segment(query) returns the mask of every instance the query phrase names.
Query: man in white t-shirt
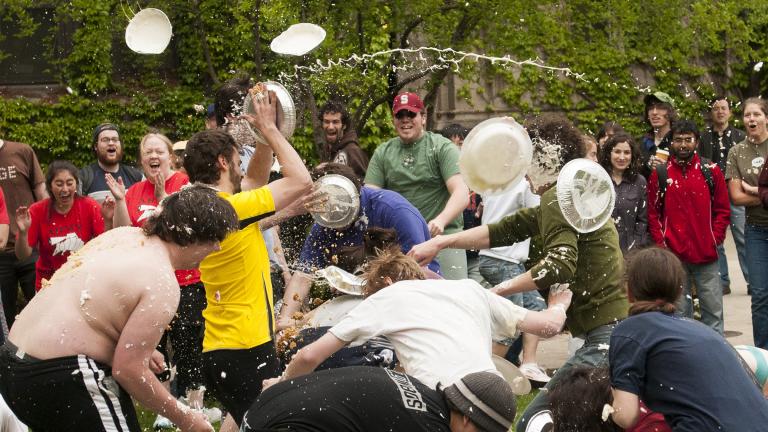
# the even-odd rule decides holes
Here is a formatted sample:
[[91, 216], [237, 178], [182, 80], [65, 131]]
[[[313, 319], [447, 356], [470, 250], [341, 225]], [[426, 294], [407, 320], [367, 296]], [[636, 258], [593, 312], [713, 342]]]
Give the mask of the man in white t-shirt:
[[431, 387], [451, 385], [463, 376], [472, 372], [495, 371], [492, 359], [492, 341], [515, 336], [518, 330], [547, 337], [557, 334], [565, 322], [565, 310], [569, 306], [572, 293], [568, 290], [553, 292], [549, 298], [549, 308], [539, 312], [528, 311], [487, 290], [472, 280], [425, 280], [422, 272], [416, 261], [398, 251], [384, 252], [370, 263], [366, 286], [366, 299], [317, 341], [299, 350], [281, 377], [265, 380], [264, 387], [311, 372], [327, 358], [346, 345], [357, 346], [376, 336], [384, 336], [392, 343], [405, 372]]

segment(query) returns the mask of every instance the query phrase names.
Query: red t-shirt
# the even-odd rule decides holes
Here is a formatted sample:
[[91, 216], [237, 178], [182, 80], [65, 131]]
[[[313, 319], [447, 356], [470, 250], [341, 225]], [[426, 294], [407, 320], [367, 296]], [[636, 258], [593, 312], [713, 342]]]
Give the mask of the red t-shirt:
[[37, 248], [39, 252], [39, 257], [36, 263], [36, 290], [40, 291], [42, 279], [50, 279], [54, 272], [66, 262], [71, 252], [75, 252], [91, 239], [103, 233], [105, 228], [99, 205], [96, 201], [88, 197], [82, 197], [78, 195], [75, 199], [72, 207], [67, 214], [63, 215], [52, 209], [52, 200], [49, 198], [35, 203], [30, 207], [31, 223], [27, 238], [30, 245]]
[[[158, 204], [154, 194], [154, 185], [148, 180], [144, 180], [131, 186], [126, 193], [126, 202], [130, 219], [133, 226], [137, 227], [141, 227], [146, 219], [152, 214]], [[165, 193], [170, 194], [176, 192], [183, 186], [190, 182], [186, 174], [179, 172], [175, 172], [165, 180]], [[200, 272], [196, 269], [175, 271], [178, 283], [183, 286], [198, 282], [200, 281]]]
[[7, 210], [4, 193], [3, 192], [1, 188], [0, 191], [0, 224], [5, 224], [10, 225], [10, 219]]

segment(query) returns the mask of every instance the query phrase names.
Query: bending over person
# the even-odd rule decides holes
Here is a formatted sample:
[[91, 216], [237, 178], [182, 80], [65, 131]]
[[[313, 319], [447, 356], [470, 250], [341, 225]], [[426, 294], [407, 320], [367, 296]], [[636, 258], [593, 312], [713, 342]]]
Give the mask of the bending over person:
[[370, 367], [349, 367], [312, 373], [290, 381], [280, 383], [264, 391], [245, 415], [242, 430], [246, 432], [288, 430], [304, 430], [309, 424], [315, 432], [386, 432], [390, 431], [471, 432], [480, 430], [490, 432], [505, 432], [509, 430], [516, 413], [515, 396], [509, 384], [495, 373], [479, 372], [468, 374], [452, 385], [436, 390], [405, 374], [385, 369]]
[[556, 335], [562, 328], [572, 293], [568, 290], [550, 293], [549, 308], [540, 312], [528, 311], [490, 292], [474, 281], [424, 280], [424, 274], [416, 261], [398, 251], [384, 252], [370, 263], [365, 289], [367, 298], [317, 341], [298, 351], [282, 376], [265, 381], [265, 386], [307, 374], [335, 352], [347, 345], [357, 346], [376, 336], [384, 336], [391, 342], [405, 372], [433, 388], [439, 383], [449, 386], [468, 373], [495, 370], [491, 353], [493, 339], [515, 336], [518, 331], [530, 332], [545, 337]]

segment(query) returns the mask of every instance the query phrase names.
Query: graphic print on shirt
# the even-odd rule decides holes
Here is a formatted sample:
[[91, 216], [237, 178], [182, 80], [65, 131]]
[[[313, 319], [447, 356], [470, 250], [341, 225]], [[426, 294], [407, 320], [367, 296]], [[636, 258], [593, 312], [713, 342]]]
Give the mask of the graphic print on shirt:
[[337, 163], [345, 165], [349, 165], [348, 160], [347, 153], [344, 151], [340, 151], [335, 157], [333, 161], [331, 162], [336, 163]]
[[421, 394], [410, 380], [408, 376], [385, 368], [386, 372], [397, 386], [400, 392], [405, 408], [425, 412], [427, 411], [427, 406]]
[[80, 249], [84, 244], [83, 240], [78, 236], [76, 232], [70, 232], [64, 236], [52, 237], [50, 239], [50, 244], [55, 247], [53, 255], [62, 255], [68, 252], [74, 252]]

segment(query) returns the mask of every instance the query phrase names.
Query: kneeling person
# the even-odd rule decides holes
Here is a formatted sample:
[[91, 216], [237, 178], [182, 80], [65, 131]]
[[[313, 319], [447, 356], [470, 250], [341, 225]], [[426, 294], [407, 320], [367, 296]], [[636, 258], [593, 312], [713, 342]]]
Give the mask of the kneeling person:
[[438, 391], [405, 374], [385, 369], [369, 367], [348, 367], [317, 372], [272, 387], [264, 391], [246, 414], [243, 423], [243, 431], [304, 429], [309, 424], [316, 432], [391, 431], [469, 431], [506, 432], [511, 426], [516, 413], [515, 397], [510, 386], [503, 378], [488, 372], [470, 373], [452, 385]]
[[163, 332], [175, 314], [179, 300], [179, 285], [174, 275], [174, 269], [196, 268], [205, 256], [219, 248], [219, 242], [238, 227], [237, 217], [231, 205], [217, 196], [214, 189], [199, 186], [185, 189], [169, 196], [162, 203], [158, 213], [148, 219], [143, 228], [117, 228], [97, 237], [76, 253], [54, 274], [48, 286], [41, 290], [17, 318], [6, 343], [0, 350], [0, 392], [16, 415], [34, 431], [86, 430], [91, 431], [141, 431], [130, 396], [144, 406], [167, 417], [184, 431], [213, 431], [204, 414], [180, 406], [154, 375], [163, 371], [163, 356], [154, 350]]

